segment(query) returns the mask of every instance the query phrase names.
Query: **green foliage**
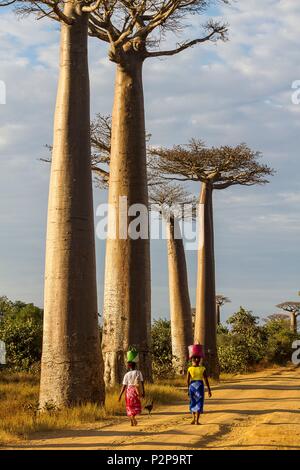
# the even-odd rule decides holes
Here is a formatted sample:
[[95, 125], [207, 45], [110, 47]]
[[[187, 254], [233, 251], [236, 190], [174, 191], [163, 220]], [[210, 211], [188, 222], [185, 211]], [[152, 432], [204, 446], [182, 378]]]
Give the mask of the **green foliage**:
[[258, 317], [254, 316], [252, 312], [240, 307], [239, 311], [235, 313], [228, 319], [227, 324], [231, 327], [229, 331], [225, 326], [220, 325], [218, 329], [218, 350], [220, 366], [222, 372], [231, 373], [243, 373], [253, 366], [263, 361], [274, 364], [286, 364], [291, 358], [293, 341], [300, 336], [295, 334], [290, 330], [289, 321], [281, 316], [272, 316], [265, 320], [266, 324], [263, 326], [258, 325]]
[[258, 317], [254, 316], [251, 311], [248, 311], [242, 307], [240, 307], [240, 310], [232, 315], [227, 321], [227, 324], [231, 325], [231, 330], [233, 334], [249, 335], [250, 334], [257, 330]]
[[16, 371], [27, 371], [36, 363], [40, 361], [42, 344], [42, 321], [43, 311], [32, 304], [28, 304], [19, 301], [13, 302], [4, 297], [0, 297], [0, 310], [1, 314], [0, 327], [0, 340], [4, 341], [6, 348], [6, 354], [7, 366]]
[[239, 308], [241, 309], [230, 317], [227, 322], [232, 327], [230, 332], [233, 338], [233, 344], [241, 355], [242, 354], [246, 361], [247, 366], [253, 365], [259, 362], [263, 357], [265, 348], [263, 334], [261, 327], [258, 324], [258, 317], [254, 316], [251, 311], [247, 311], [242, 307]]
[[171, 325], [170, 320], [160, 319], [154, 321], [151, 331], [152, 340], [152, 344], [153, 372], [156, 377], [163, 377], [165, 378], [174, 375], [174, 372], [172, 367], [172, 363], [173, 355], [172, 357], [171, 334]]
[[284, 364], [291, 359], [291, 346], [294, 340], [299, 339], [300, 335], [295, 333], [290, 330], [290, 325], [288, 320], [278, 317], [279, 318], [273, 317], [275, 318], [270, 317], [266, 322], [263, 328], [266, 340], [266, 351], [265, 355], [267, 360], [272, 363], [279, 364]]
[[217, 325], [217, 334], [220, 335], [229, 333], [229, 330], [227, 326], [220, 323], [221, 324]]
[[228, 344], [221, 344], [218, 348], [219, 362], [221, 371], [227, 373], [241, 373], [246, 372], [248, 367], [247, 364], [247, 354], [245, 354], [245, 349], [242, 347], [229, 342]]
[[24, 320], [30, 319], [37, 320], [42, 320], [43, 316], [43, 310], [36, 306], [32, 303], [27, 304], [21, 301], [17, 301], [13, 302], [3, 295], [0, 299], [0, 315], [4, 318], [10, 317], [13, 318], [18, 318]]

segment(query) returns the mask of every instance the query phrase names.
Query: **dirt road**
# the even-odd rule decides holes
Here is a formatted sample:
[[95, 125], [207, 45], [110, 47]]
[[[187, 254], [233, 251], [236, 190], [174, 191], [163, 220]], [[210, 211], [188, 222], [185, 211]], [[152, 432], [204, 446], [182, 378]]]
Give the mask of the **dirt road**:
[[151, 450], [234, 449], [267, 449], [271, 450], [300, 449], [300, 367], [285, 369], [269, 370], [245, 376], [238, 376], [232, 381], [223, 383], [213, 388], [213, 397], [206, 400], [205, 413], [202, 417], [201, 426], [190, 425], [191, 418], [187, 411], [187, 402], [154, 410], [152, 417], [145, 415], [140, 417], [138, 427], [132, 429], [125, 420], [116, 425], [106, 426], [99, 430], [64, 431], [31, 441], [22, 448], [29, 449], [94, 449], [131, 450], [147, 449]]

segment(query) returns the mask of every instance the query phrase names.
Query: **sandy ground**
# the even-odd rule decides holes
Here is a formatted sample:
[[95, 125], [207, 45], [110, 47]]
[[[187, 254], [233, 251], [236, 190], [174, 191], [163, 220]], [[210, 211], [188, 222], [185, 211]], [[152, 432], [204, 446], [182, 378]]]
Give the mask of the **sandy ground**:
[[285, 369], [269, 370], [245, 376], [238, 376], [230, 382], [224, 382], [213, 388], [213, 397], [206, 400], [205, 413], [202, 417], [200, 426], [190, 425], [191, 418], [187, 411], [189, 403], [182, 403], [153, 410], [152, 416], [142, 415], [136, 428], [130, 428], [126, 418], [117, 424], [106, 426], [98, 430], [84, 430], [62, 431], [42, 436], [30, 441], [21, 447], [20, 444], [13, 448], [32, 449], [62, 449], [87, 450], [91, 449], [106, 450], [138, 450], [142, 449], [157, 450], [184, 450], [201, 449], [206, 450], [229, 449], [266, 449], [273, 450], [300, 449], [300, 367]]

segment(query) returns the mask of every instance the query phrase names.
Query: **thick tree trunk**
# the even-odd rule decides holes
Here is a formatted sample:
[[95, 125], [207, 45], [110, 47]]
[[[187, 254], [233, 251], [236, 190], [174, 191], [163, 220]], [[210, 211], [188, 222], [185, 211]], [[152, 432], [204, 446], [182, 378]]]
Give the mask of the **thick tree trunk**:
[[217, 325], [220, 325], [221, 321], [221, 318], [220, 305], [216, 304], [216, 311], [217, 321]]
[[[168, 244], [168, 257], [169, 279], [170, 314], [171, 322], [172, 346], [172, 353], [174, 357], [173, 362], [174, 367], [177, 373], [181, 374], [186, 373], [188, 353], [188, 346], [192, 344], [193, 339], [192, 318], [192, 314], [189, 293], [186, 260], [183, 241], [182, 238], [178, 238], [180, 234], [180, 228], [177, 220], [172, 218], [167, 222]], [[177, 238], [174, 236], [175, 233]]]
[[[129, 56], [125, 66], [117, 64], [114, 105], [112, 120], [112, 145], [110, 165], [108, 233], [106, 248], [104, 303], [103, 349], [105, 366], [105, 383], [110, 386], [121, 382], [125, 367], [125, 354], [129, 346], [134, 346], [139, 350], [140, 368], [146, 380], [152, 381], [150, 349], [151, 323], [150, 262], [150, 246], [148, 226], [148, 200], [144, 106], [142, 78], [142, 61]], [[140, 238], [134, 239], [128, 233], [129, 226], [136, 216], [128, 215], [128, 209], [135, 204], [143, 205], [138, 210], [144, 211], [145, 219], [140, 229], [143, 234]]]
[[60, 407], [90, 401], [102, 404], [104, 400], [103, 366], [100, 345], [97, 308], [94, 227], [90, 150], [89, 80], [87, 53], [87, 14], [78, 15], [72, 10], [72, 3], [65, 5], [65, 13], [76, 18], [72, 26], [61, 25], [60, 71], [54, 125], [54, 137], [49, 195], [46, 254], [44, 329], [41, 373], [40, 408], [50, 402]]
[[290, 315], [290, 327], [291, 331], [294, 331], [292, 332], [297, 333], [297, 314], [293, 312], [291, 312]]
[[213, 205], [212, 196], [213, 190], [211, 184], [207, 183], [202, 183], [199, 205], [200, 230], [199, 239], [198, 266], [197, 291], [196, 294], [196, 312], [194, 338], [195, 342], [204, 345], [206, 360], [205, 360], [208, 370], [209, 375], [215, 378], [219, 378], [219, 367], [217, 351], [216, 324], [216, 304], [215, 281], [214, 241], [213, 218]]

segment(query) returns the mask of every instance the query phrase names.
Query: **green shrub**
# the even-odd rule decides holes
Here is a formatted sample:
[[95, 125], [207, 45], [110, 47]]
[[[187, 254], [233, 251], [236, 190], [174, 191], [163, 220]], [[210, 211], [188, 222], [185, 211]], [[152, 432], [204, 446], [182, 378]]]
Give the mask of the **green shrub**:
[[274, 316], [270, 316], [266, 321], [266, 323], [263, 328], [266, 340], [266, 344], [265, 357], [268, 362], [282, 365], [286, 363], [291, 360], [292, 349], [292, 345], [293, 341], [300, 338], [300, 334], [295, 334], [290, 328], [289, 320]]
[[27, 371], [36, 363], [40, 361], [42, 344], [42, 324], [41, 320], [28, 319], [24, 320], [10, 316], [6, 316], [0, 323], [0, 339], [5, 342], [6, 350], [6, 356], [7, 366], [16, 371]]
[[248, 368], [247, 361], [247, 353], [245, 353], [245, 349], [243, 347], [233, 344], [228, 344], [220, 345], [218, 348], [219, 362], [221, 371], [227, 373], [241, 373], [246, 372]]
[[264, 357], [265, 347], [263, 330], [258, 324], [258, 317], [254, 316], [251, 311], [247, 311], [241, 306], [240, 310], [232, 315], [227, 322], [231, 326], [231, 330], [229, 334], [233, 336], [233, 344], [237, 347], [239, 351], [242, 351], [246, 361], [246, 366], [250, 366], [256, 364]]
[[293, 332], [290, 329], [289, 319], [282, 315], [272, 315], [265, 320], [265, 326], [258, 325], [258, 317], [256, 317], [250, 312], [241, 307], [239, 311], [234, 314], [228, 319], [227, 324], [231, 327], [230, 330], [221, 325], [218, 329], [218, 350], [220, 366], [222, 372], [231, 373], [244, 373], [257, 363], [263, 362], [266, 364], [278, 364], [283, 365], [291, 360], [292, 351], [292, 344], [295, 339], [299, 339], [300, 335]]
[[253, 316], [252, 312], [240, 307], [239, 311], [235, 313], [228, 319], [227, 324], [231, 327], [230, 330], [223, 326], [219, 326], [218, 331], [218, 353], [221, 372], [232, 373], [242, 373], [247, 371], [252, 366], [258, 363], [263, 359], [265, 347], [264, 342], [264, 335], [262, 329], [258, 324], [258, 317]]
[[169, 378], [174, 376], [174, 371], [172, 366], [172, 362], [173, 356], [172, 356], [171, 333], [171, 325], [170, 320], [160, 319], [154, 321], [151, 331], [152, 341], [152, 362], [153, 372], [156, 377], [162, 377]]

